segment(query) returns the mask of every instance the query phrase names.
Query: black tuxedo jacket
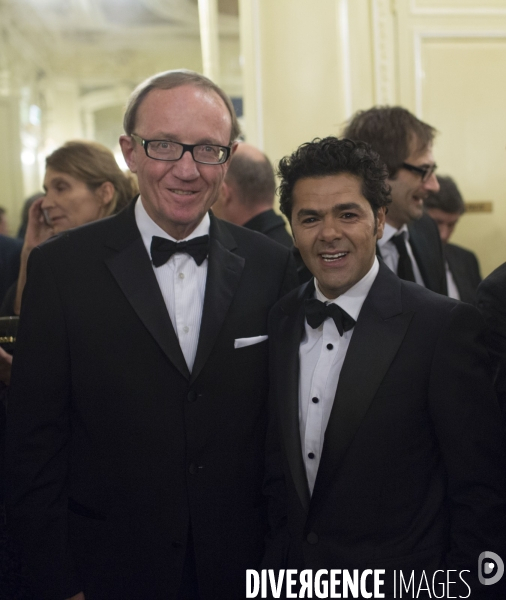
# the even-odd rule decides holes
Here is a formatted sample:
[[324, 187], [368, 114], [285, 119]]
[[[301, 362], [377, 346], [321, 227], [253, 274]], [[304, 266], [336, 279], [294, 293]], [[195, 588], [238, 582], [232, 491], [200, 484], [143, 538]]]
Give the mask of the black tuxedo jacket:
[[293, 240], [286, 228], [285, 220], [272, 209], [269, 209], [257, 215], [244, 224], [244, 227], [262, 233], [268, 237], [288, 248], [292, 248], [293, 244]]
[[478, 286], [482, 280], [478, 261], [474, 253], [462, 247], [448, 243], [444, 247], [444, 253], [460, 296], [460, 300], [472, 304], [476, 304], [476, 293]]
[[480, 283], [477, 293], [477, 305], [485, 320], [488, 327], [487, 340], [489, 350], [493, 358], [495, 366], [495, 388], [503, 411], [504, 421], [506, 426], [506, 263], [503, 263]]
[[205, 298], [198, 348], [192, 374], [188, 370], [136, 223], [133, 203], [121, 214], [56, 237], [32, 252], [13, 369], [7, 431], [8, 505], [10, 527], [22, 543], [33, 574], [38, 599], [60, 600], [83, 590], [87, 600], [164, 600], [178, 598], [188, 538], [192, 535], [201, 600], [236, 599], [244, 594], [245, 569], [255, 567], [262, 555], [267, 512], [262, 497], [268, 377], [268, 346], [266, 341], [234, 350], [234, 340], [267, 334], [267, 314], [273, 303], [295, 285], [295, 272], [288, 249], [249, 231], [211, 217], [211, 240]]
[[[302, 456], [299, 429], [299, 348], [304, 328], [304, 300], [314, 294], [313, 282], [298, 287], [272, 309], [269, 319], [271, 378], [271, 427], [266, 492], [271, 499], [272, 541], [263, 563], [268, 567], [322, 569], [386, 569], [384, 593], [392, 590], [392, 569], [401, 570], [409, 577], [411, 570], [470, 569], [469, 585], [489, 591], [475, 581], [478, 555], [488, 548], [503, 556], [506, 543], [506, 472], [504, 442], [498, 417], [499, 409], [491, 384], [489, 359], [481, 341], [483, 323], [476, 309], [401, 280], [383, 264], [363, 305], [343, 365], [328, 425], [313, 494], [310, 499]], [[465, 585], [462, 596], [469, 594]]]
[[443, 295], [447, 295], [447, 288], [445, 264], [442, 245], [438, 229], [436, 223], [428, 215], [424, 214], [421, 218], [415, 221], [408, 226], [409, 234], [409, 241], [426, 287], [428, 289]]

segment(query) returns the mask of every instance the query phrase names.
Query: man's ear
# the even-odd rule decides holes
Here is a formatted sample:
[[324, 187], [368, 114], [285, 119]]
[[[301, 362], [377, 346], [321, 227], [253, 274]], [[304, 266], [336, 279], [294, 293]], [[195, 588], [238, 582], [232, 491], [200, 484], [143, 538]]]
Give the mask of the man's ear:
[[134, 150], [135, 142], [131, 136], [125, 135], [121, 135], [119, 139], [120, 146], [125, 160], [131, 172], [137, 173], [137, 167], [136, 154]]
[[226, 175], [226, 171], [227, 172], [231, 162], [233, 156], [239, 144], [240, 143], [236, 141], [232, 143], [231, 148], [230, 154], [228, 159], [227, 162], [222, 165], [224, 175]]
[[231, 189], [229, 184], [224, 180], [221, 185], [220, 194], [220, 199], [223, 205], [224, 206], [226, 206], [230, 203], [232, 194], [231, 193]]
[[236, 151], [239, 145], [239, 143], [240, 142], [236, 141], [232, 143], [230, 155], [229, 162], [233, 155]]
[[384, 229], [386, 218], [386, 207], [383, 206], [378, 209], [376, 217], [376, 229], [377, 241], [383, 237]]

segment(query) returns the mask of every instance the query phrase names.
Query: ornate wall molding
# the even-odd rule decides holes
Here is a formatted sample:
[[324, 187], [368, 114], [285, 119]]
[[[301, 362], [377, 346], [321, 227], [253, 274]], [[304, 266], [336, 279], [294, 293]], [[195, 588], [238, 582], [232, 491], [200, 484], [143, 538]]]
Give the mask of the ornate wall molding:
[[463, 6], [459, 7], [453, 6], [441, 6], [442, 2], [439, 3], [440, 5], [436, 7], [422, 6], [418, 3], [418, 0], [410, 0], [410, 14], [414, 16], [482, 16], [486, 17], [495, 16], [506, 16], [506, 6], [503, 8], [499, 7], [485, 6], [467, 7]]
[[374, 78], [375, 100], [375, 104], [394, 104], [397, 102], [396, 67], [396, 41], [394, 21], [395, 16], [391, 0], [371, 0], [372, 33], [373, 47]]
[[342, 74], [343, 96], [345, 114], [346, 120], [353, 115], [353, 96], [352, 73], [351, 59], [350, 36], [349, 10], [349, 0], [337, 0], [337, 25], [338, 55], [341, 64]]

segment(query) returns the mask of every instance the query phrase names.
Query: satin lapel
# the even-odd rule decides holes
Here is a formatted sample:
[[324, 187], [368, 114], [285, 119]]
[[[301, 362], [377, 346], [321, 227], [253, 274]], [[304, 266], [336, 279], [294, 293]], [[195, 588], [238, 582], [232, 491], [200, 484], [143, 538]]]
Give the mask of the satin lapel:
[[303, 305], [305, 298], [311, 297], [314, 293], [313, 279], [301, 289], [300, 294], [290, 304], [283, 307], [286, 315], [282, 321], [276, 335], [277, 357], [279, 357], [275, 366], [277, 372], [275, 376], [276, 384], [275, 391], [277, 404], [279, 411], [279, 420], [283, 442], [293, 481], [302, 505], [305, 511], [309, 510], [310, 497], [305, 468], [302, 456], [299, 422], [299, 376], [300, 372], [299, 355], [299, 347], [303, 335], [305, 318]]
[[319, 502], [332, 482], [343, 458], [370, 406], [376, 392], [403, 340], [412, 317], [412, 313], [403, 313], [401, 299], [401, 280], [381, 263], [378, 275], [363, 306], [353, 333], [340, 376], [332, 410], [325, 434], [324, 447], [311, 502], [311, 512]]
[[190, 375], [157, 281], [148, 254], [136, 225], [133, 209], [134, 202], [128, 208], [117, 216], [118, 224], [116, 237], [108, 245], [118, 252], [106, 260], [107, 265], [118, 284], [140, 319], [171, 362], [185, 378], [189, 379]]
[[208, 260], [208, 269], [202, 318], [197, 351], [191, 375], [191, 382], [195, 381], [206, 362], [210, 354], [222, 327], [224, 320], [237, 289], [246, 260], [233, 252], [237, 245], [233, 236], [224, 224], [211, 215], [211, 226], [210, 233], [211, 241]]

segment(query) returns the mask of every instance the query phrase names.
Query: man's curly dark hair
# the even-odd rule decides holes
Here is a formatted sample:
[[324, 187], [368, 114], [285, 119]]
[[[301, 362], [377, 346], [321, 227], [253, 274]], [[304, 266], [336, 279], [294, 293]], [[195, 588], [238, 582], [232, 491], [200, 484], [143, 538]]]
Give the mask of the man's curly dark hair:
[[291, 222], [293, 203], [293, 190], [296, 183], [299, 179], [337, 175], [344, 173], [356, 176], [361, 182], [363, 196], [368, 200], [375, 216], [380, 207], [387, 207], [391, 201], [390, 192], [390, 187], [386, 182], [388, 175], [387, 168], [378, 155], [367, 143], [345, 139], [341, 139], [332, 136], [322, 139], [316, 138], [311, 142], [301, 145], [294, 153], [281, 159], [277, 173], [281, 180], [278, 190], [280, 198], [280, 209]]

